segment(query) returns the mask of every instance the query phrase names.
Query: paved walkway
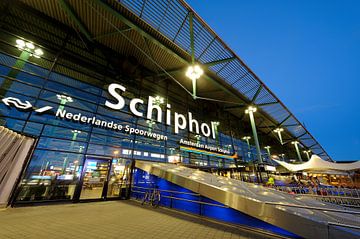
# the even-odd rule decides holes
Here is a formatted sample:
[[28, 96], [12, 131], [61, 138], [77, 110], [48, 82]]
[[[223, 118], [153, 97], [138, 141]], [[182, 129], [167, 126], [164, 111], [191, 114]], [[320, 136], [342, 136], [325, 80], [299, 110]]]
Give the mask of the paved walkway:
[[183, 239], [192, 238], [200, 239], [221, 238], [228, 239], [239, 238], [243, 239], [252, 238], [261, 239], [270, 237], [268, 236], [262, 236], [255, 233], [205, 220], [198, 217], [161, 208], [154, 209], [149, 206], [141, 206], [139, 203], [131, 201], [109, 201], [104, 202], [52, 205], [15, 208], [11, 208], [0, 211], [0, 238], [5, 239], [9, 238], [17, 239], [21, 238], [26, 239], [33, 238], [40, 239], [44, 238], [59, 239], [75, 238], [100, 239], [124, 238], [129, 239], [142, 238], [157, 238], [161, 239], [172, 238], [179, 238]]

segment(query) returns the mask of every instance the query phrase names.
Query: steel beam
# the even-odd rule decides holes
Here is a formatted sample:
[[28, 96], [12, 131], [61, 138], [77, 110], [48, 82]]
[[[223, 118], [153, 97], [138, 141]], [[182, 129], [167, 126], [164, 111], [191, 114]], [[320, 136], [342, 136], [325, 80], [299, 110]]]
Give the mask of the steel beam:
[[222, 60], [217, 60], [205, 63], [203, 64], [205, 65], [209, 67], [209, 66], [213, 66], [218, 64], [230, 62], [237, 59], [236, 57], [229, 57], [231, 58], [220, 59]]
[[195, 60], [195, 53], [194, 38], [194, 34], [193, 21], [193, 17], [194, 13], [190, 11], [189, 14], [189, 24], [190, 36], [190, 40], [191, 56], [191, 63], [194, 64]]
[[277, 101], [273, 102], [266, 103], [256, 104], [258, 106], [266, 106], [278, 104], [280, 103]]
[[263, 85], [260, 85], [257, 90], [251, 101], [253, 103], [254, 103], [261, 91], [263, 87]]
[[119, 34], [121, 32], [126, 32], [132, 30], [132, 28], [131, 27], [127, 27], [123, 29], [124, 30], [117, 31], [106, 33], [96, 36], [93, 37], [94, 40], [96, 40], [111, 36]]
[[67, 0], [58, 0], [58, 2], [61, 7], [65, 13], [71, 20], [81, 32], [83, 34], [84, 34], [88, 41], [93, 42], [93, 38], [83, 22], [79, 19], [77, 15], [73, 9], [70, 5]]

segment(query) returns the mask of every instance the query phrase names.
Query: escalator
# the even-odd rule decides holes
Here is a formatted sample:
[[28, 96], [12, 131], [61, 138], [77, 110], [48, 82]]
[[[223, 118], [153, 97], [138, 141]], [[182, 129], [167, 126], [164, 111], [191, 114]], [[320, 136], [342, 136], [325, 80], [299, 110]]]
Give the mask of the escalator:
[[[224, 177], [173, 164], [158, 163], [141, 161], [136, 161], [135, 168], [141, 170], [187, 190], [210, 200], [215, 203], [221, 204], [224, 208], [241, 213], [259, 222], [263, 222], [285, 230], [299, 237], [310, 238], [359, 238], [360, 234], [360, 210], [347, 208], [327, 203], [321, 202], [311, 198], [297, 195], [293, 195], [278, 191], [258, 185]], [[229, 213], [224, 210], [220, 213]], [[233, 213], [233, 217], [238, 217]]]

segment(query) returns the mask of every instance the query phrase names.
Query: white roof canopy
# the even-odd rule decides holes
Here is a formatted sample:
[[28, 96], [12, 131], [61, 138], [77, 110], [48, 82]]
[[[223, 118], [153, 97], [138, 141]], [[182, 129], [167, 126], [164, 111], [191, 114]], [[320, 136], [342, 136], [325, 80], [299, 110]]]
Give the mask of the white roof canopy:
[[344, 171], [349, 171], [360, 170], [360, 161], [358, 161], [351, 163], [335, 163], [323, 160], [319, 156], [315, 155], [312, 155], [311, 159], [308, 161], [304, 163], [300, 164], [296, 164], [286, 163], [286, 162], [273, 159], [276, 162], [284, 167], [290, 171], [294, 172], [299, 171], [310, 171], [314, 170], [321, 171], [331, 170]]

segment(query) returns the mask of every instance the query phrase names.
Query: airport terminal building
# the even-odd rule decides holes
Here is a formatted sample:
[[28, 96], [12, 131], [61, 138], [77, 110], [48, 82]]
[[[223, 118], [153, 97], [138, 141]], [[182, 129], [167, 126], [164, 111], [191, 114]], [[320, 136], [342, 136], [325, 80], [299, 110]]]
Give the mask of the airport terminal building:
[[[257, 177], [265, 177], [270, 155], [286, 160], [290, 159], [305, 160], [310, 151], [326, 159], [332, 160], [309, 132], [271, 91], [186, 3], [180, 0], [170, 1], [102, 1], [98, 0], [80, 1], [71, 0], [47, 1], [20, 0], [14, 3], [1, 1], [0, 32], [0, 122], [3, 171], [0, 175], [14, 185], [9, 196], [10, 203], [22, 203], [48, 201], [77, 201], [87, 199], [118, 199], [128, 197], [135, 160], [181, 164], [210, 171], [219, 168], [243, 168], [249, 178], [254, 171], [260, 172]], [[11, 167], [15, 167], [19, 176], [8, 179]], [[197, 70], [200, 77], [192, 78]]]

